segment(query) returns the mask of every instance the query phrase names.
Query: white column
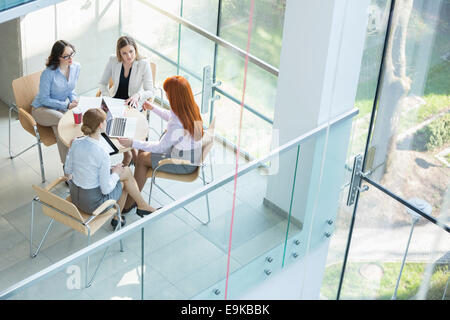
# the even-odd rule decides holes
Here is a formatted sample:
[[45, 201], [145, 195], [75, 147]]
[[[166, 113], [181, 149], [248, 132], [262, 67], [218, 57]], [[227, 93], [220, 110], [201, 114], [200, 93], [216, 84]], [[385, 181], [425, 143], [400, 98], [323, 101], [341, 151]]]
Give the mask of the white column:
[[12, 80], [13, 80], [21, 76], [22, 71], [21, 64], [21, 57], [20, 50], [21, 52], [20, 37], [20, 19], [14, 19], [0, 24], [0, 31], [2, 47], [2, 53], [0, 56], [0, 69], [2, 73], [0, 80], [0, 100], [7, 104], [15, 102], [12, 90]]
[[[367, 24], [367, 10], [370, 0], [323, 0], [319, 1], [307, 0], [287, 0], [273, 129], [280, 140], [280, 145], [308, 131], [353, 108], [358, 82]], [[344, 167], [351, 128], [351, 119], [332, 131], [327, 142], [325, 137], [307, 143], [301, 147], [292, 212], [292, 218], [303, 225], [302, 237], [307, 243], [302, 243], [303, 246], [309, 245], [305, 251], [303, 258], [289, 266], [289, 272], [282, 272], [271, 280], [264, 281], [260, 287], [250, 292], [245, 298], [265, 298], [269, 292], [285, 292], [286, 298], [299, 299], [318, 299], [329, 243], [323, 235], [327, 227], [326, 220], [335, 218], [340, 190], [344, 179]], [[282, 158], [280, 160], [279, 174], [268, 178], [266, 200], [287, 213], [289, 209], [296, 157]], [[323, 154], [324, 146], [327, 146], [325, 158]]]

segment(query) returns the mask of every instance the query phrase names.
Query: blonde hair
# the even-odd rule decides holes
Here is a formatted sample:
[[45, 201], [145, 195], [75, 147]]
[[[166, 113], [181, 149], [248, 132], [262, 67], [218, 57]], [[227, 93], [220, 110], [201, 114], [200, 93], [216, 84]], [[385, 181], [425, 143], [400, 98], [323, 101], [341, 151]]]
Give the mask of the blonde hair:
[[138, 60], [142, 59], [141, 58], [138, 51], [137, 45], [135, 41], [132, 37], [126, 36], [122, 36], [117, 40], [116, 49], [116, 56], [118, 61], [121, 62], [122, 62], [122, 58], [120, 52], [121, 49], [128, 45], [130, 45], [134, 47], [136, 58], [134, 59]]
[[81, 130], [85, 135], [89, 135], [95, 132], [96, 132], [100, 125], [106, 118], [106, 114], [102, 109], [96, 108], [91, 108], [84, 113], [83, 118], [83, 124], [81, 128]]

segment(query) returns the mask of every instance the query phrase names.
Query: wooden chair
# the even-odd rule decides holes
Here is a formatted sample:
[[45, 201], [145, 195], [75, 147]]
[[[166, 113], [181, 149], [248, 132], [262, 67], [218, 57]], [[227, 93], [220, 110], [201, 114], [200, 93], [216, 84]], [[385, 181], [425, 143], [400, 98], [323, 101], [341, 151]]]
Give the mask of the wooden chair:
[[[30, 243], [30, 254], [32, 258], [37, 256], [44, 241], [52, 225], [55, 220], [87, 236], [87, 245], [89, 245], [91, 236], [103, 226], [108, 221], [115, 215], [120, 220], [120, 208], [115, 200], [107, 200], [95, 210], [92, 214], [88, 214], [78, 209], [71, 201], [70, 195], [65, 199], [51, 192], [56, 186], [68, 179], [64, 176], [57, 179], [44, 188], [34, 185], [32, 186], [37, 195], [32, 202], [31, 226]], [[50, 222], [35, 252], [33, 254], [34, 206], [36, 202], [41, 204], [43, 213], [51, 218]], [[86, 277], [85, 282], [87, 288], [91, 285], [98, 270], [106, 254], [108, 247], [105, 251], [97, 267], [92, 276], [91, 280], [88, 283], [89, 256], [86, 262]], [[120, 240], [120, 251], [123, 252], [123, 244]], [[120, 229], [122, 223], [118, 223], [116, 229]]]
[[[215, 116], [210, 124], [209, 128], [205, 131], [202, 140], [202, 152], [201, 163], [197, 164], [191, 163], [190, 161], [182, 159], [170, 158], [162, 159], [158, 164], [156, 168], [150, 168], [147, 173], [147, 178], [151, 178], [151, 182], [149, 194], [149, 205], [151, 200], [153, 185], [154, 185], [167, 196], [173, 200], [176, 200], [156, 183], [156, 178], [174, 180], [187, 183], [195, 181], [200, 175], [201, 170], [201, 178], [204, 185], [208, 184], [206, 181], [204, 171], [206, 160], [214, 144], [215, 130]], [[159, 171], [164, 165], [193, 165], [198, 167], [193, 173], [187, 174], [178, 174]], [[205, 225], [210, 222], [210, 211], [208, 194], [205, 195], [208, 215], [206, 222], [202, 220], [185, 208], [182, 208], [186, 211], [201, 223]]]
[[[42, 71], [41, 71], [19, 78], [12, 81], [12, 86], [16, 104], [10, 105], [9, 114], [9, 150], [10, 158], [13, 159], [36, 145], [38, 148], [41, 171], [42, 184], [45, 182], [45, 174], [42, 154], [41, 143], [42, 143], [46, 146], [50, 146], [56, 143], [56, 138], [51, 127], [42, 126], [37, 123], [31, 114], [32, 107], [31, 104], [35, 97], [38, 93], [39, 89], [40, 78]], [[18, 153], [14, 154], [11, 149], [11, 113], [13, 110], [17, 112], [19, 117], [19, 120], [23, 128], [32, 135], [36, 137], [37, 142]]]

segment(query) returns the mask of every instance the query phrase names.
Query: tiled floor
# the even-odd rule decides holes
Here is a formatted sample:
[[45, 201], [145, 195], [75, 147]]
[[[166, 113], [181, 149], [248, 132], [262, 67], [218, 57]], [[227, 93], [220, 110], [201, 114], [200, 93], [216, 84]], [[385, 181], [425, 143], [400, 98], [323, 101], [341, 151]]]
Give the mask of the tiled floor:
[[[233, 199], [233, 185], [230, 183], [210, 193], [211, 223], [203, 225], [182, 209], [156, 220], [146, 228], [144, 245], [145, 257], [145, 299], [184, 299], [192, 297], [224, 278], [226, 273], [231, 214]], [[40, 169], [36, 147], [13, 160], [8, 159], [8, 107], [0, 103], [0, 291], [35, 273], [84, 247], [87, 239], [82, 235], [58, 223], [54, 223], [38, 256], [32, 260], [29, 249], [31, 201], [35, 195], [31, 186], [40, 183]], [[13, 299], [139, 299], [141, 292], [140, 278], [141, 270], [141, 233], [139, 232], [124, 240], [124, 252], [120, 252], [117, 243], [110, 247], [91, 288], [84, 289], [85, 260], [78, 263], [20, 292]], [[242, 192], [237, 193], [230, 266], [233, 272], [285, 240], [286, 220], [262, 206], [266, 183], [265, 177], [255, 171], [247, 174], [238, 185]], [[218, 178], [234, 169], [234, 154], [216, 143], [213, 160], [214, 177]], [[47, 181], [52, 181], [63, 173], [56, 146], [43, 147]], [[193, 192], [202, 185], [200, 180], [190, 184], [160, 180], [160, 186], [177, 198]], [[14, 150], [19, 150], [35, 141], [16, 121], [13, 125], [12, 134]], [[35, 246], [46, 229], [49, 219], [37, 205], [35, 216], [34, 239]], [[206, 219], [206, 198], [199, 198], [185, 207], [194, 213]], [[154, 187], [151, 205], [157, 206], [169, 203], [170, 199]], [[102, 238], [113, 231], [108, 222], [92, 237], [92, 242]], [[98, 253], [90, 257], [90, 272], [94, 271], [102, 253]], [[127, 217], [127, 225], [141, 218], [132, 212]], [[148, 197], [150, 185], [149, 180], [143, 190], [144, 198]], [[63, 186], [56, 191], [63, 196], [69, 191]], [[120, 156], [113, 156], [113, 162], [120, 162]], [[210, 171], [208, 167], [205, 172], [210, 179]], [[159, 120], [155, 119], [155, 127], [159, 127]]]

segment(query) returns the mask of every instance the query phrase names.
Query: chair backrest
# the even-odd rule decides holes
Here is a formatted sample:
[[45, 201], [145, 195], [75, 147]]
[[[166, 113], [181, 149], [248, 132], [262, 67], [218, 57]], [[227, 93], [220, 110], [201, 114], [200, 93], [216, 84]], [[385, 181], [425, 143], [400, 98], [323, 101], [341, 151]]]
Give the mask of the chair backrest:
[[12, 86], [17, 108], [18, 107], [23, 109], [29, 113], [31, 113], [31, 104], [38, 93], [39, 89], [40, 78], [42, 71], [39, 71], [32, 74], [18, 78], [12, 81]]
[[215, 135], [215, 122], [216, 118], [214, 116], [207, 130], [205, 130], [202, 140], [202, 163], [204, 162], [209, 152], [212, 148], [214, 143]]
[[[68, 201], [45, 189], [35, 185], [32, 185], [33, 188], [38, 196], [40, 201], [50, 206], [59, 210], [81, 222], [85, 221], [75, 205]], [[58, 216], [68, 218], [57, 211], [44, 205], [42, 209], [45, 214], [58, 220], [57, 218]]]

